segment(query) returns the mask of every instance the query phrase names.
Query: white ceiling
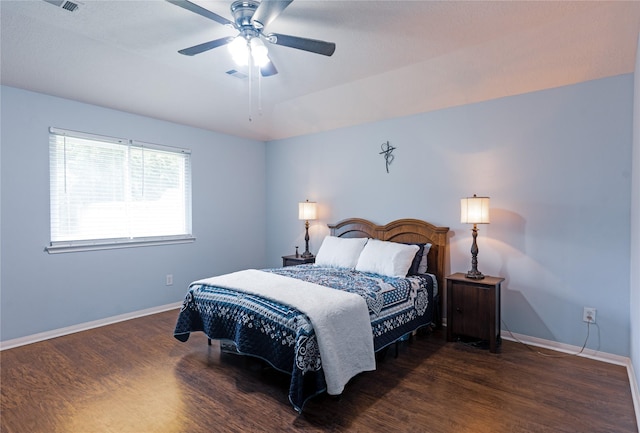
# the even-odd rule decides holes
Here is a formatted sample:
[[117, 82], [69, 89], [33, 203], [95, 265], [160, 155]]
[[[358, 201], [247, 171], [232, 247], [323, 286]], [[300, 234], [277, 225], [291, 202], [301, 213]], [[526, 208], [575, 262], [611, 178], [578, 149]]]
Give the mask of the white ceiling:
[[[178, 55], [177, 50], [225, 36], [235, 36], [234, 30], [161, 0], [81, 1], [77, 11], [70, 12], [40, 0], [1, 1], [1, 83], [7, 85], [243, 137], [267, 141], [439, 109], [633, 72], [640, 24], [640, 1], [530, 1], [443, 1], [295, 0], [265, 31], [331, 41], [337, 44], [335, 55], [329, 57], [269, 44], [270, 54], [280, 74], [253, 82], [250, 111], [249, 80], [232, 77], [224, 72], [235, 67], [224, 46], [193, 57]], [[217, 1], [192, 1], [231, 20], [230, 0]]]

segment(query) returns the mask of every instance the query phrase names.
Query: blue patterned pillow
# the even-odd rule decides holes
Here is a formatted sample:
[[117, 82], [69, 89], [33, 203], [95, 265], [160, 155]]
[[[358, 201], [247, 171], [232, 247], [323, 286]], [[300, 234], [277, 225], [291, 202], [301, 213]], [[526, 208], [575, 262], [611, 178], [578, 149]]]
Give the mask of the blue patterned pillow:
[[427, 258], [429, 252], [432, 245], [431, 243], [406, 243], [409, 244], [418, 245], [419, 249], [416, 254], [413, 260], [409, 270], [408, 275], [413, 275], [426, 273], [428, 269], [428, 265]]

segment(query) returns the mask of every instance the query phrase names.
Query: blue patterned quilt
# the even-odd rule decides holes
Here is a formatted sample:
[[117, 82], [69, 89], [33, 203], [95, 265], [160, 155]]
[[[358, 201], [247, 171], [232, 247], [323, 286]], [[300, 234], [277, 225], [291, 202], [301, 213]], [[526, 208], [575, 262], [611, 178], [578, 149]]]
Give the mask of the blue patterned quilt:
[[[289, 399], [295, 409], [300, 412], [308, 399], [327, 390], [314, 329], [306, 315], [291, 307], [260, 297], [228, 289], [192, 283], [186, 296], [176, 324], [174, 335], [180, 341], [187, 341], [191, 332], [202, 331], [210, 338], [233, 342], [238, 353], [254, 356], [265, 360], [275, 368], [291, 375]], [[432, 275], [411, 276], [406, 278], [389, 277], [352, 270], [308, 265], [298, 265], [284, 268], [264, 269], [266, 271], [357, 294], [365, 299], [370, 312], [374, 350], [378, 351], [419, 327], [430, 324], [433, 318], [434, 304], [433, 299], [435, 279]]]

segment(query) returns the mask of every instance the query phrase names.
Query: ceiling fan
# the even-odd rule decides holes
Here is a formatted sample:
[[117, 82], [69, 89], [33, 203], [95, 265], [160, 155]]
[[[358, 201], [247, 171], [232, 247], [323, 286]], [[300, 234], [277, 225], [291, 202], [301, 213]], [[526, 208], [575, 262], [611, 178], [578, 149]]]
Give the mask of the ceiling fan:
[[238, 30], [239, 34], [235, 37], [224, 37], [177, 51], [181, 54], [191, 56], [225, 45], [236, 43], [253, 52], [260, 51], [264, 59], [259, 65], [262, 76], [269, 76], [277, 74], [277, 70], [268, 57], [266, 48], [262, 40], [266, 41], [272, 44], [298, 49], [327, 56], [331, 56], [334, 52], [336, 47], [335, 43], [319, 40], [274, 33], [264, 33], [265, 27], [280, 15], [293, 0], [264, 0], [260, 2], [255, 0], [237, 0], [232, 3], [230, 8], [234, 21], [229, 20], [196, 4], [186, 0], [166, 0], [171, 3], [224, 25], [228, 25]]

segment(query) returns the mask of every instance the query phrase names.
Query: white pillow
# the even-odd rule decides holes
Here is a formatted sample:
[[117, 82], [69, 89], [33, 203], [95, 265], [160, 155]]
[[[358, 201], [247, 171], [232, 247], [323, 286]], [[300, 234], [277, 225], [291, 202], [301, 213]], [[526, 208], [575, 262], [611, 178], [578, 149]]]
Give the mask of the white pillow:
[[359, 258], [355, 269], [359, 271], [374, 273], [387, 276], [396, 277], [405, 277], [419, 248], [417, 245], [408, 245], [399, 243], [370, 239], [365, 246]]
[[367, 238], [343, 238], [332, 236], [326, 236], [316, 256], [315, 265], [355, 269], [359, 256], [367, 242]]

